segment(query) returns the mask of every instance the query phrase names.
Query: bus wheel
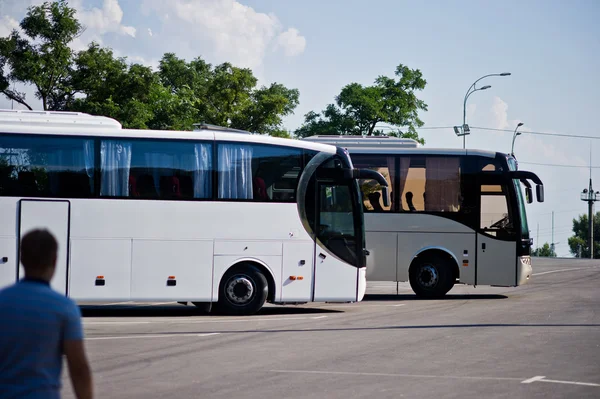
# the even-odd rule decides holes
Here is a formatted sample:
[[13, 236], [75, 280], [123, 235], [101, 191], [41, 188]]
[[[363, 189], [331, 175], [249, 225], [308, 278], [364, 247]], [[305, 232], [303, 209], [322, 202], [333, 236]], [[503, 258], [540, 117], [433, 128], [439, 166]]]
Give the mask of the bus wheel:
[[427, 298], [437, 298], [442, 297], [453, 287], [454, 283], [453, 268], [449, 261], [436, 254], [431, 254], [425, 256], [416, 258], [410, 268], [409, 273], [409, 278], [412, 289], [418, 297]]
[[218, 311], [221, 313], [231, 315], [250, 315], [259, 311], [265, 303], [268, 293], [268, 283], [266, 277], [254, 266], [246, 264], [246, 265], [235, 266], [226, 272], [221, 281], [219, 290]]

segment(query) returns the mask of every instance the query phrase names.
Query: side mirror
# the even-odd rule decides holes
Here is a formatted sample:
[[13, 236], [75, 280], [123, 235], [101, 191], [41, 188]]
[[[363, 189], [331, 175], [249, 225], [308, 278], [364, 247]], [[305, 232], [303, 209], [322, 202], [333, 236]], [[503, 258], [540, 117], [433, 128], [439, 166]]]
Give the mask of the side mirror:
[[533, 195], [531, 187], [525, 187], [525, 196], [527, 203], [531, 204], [533, 201]]
[[536, 186], [536, 191], [537, 201], [540, 202], [544, 202], [544, 186], [539, 184], [537, 185]]
[[383, 204], [385, 207], [389, 207], [390, 206], [389, 193], [389, 187], [385, 186], [383, 186], [382, 189], [383, 200]]

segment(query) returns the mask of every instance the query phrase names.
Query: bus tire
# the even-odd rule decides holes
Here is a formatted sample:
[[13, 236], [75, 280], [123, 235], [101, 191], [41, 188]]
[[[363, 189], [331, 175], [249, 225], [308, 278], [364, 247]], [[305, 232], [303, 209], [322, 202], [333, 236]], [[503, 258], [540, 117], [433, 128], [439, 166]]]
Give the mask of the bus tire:
[[409, 270], [409, 279], [411, 287], [417, 296], [421, 298], [442, 298], [454, 285], [454, 275], [451, 261], [437, 254], [428, 254], [426, 255], [417, 257], [413, 262]]
[[219, 299], [217, 305], [217, 312], [228, 315], [250, 315], [254, 314], [260, 310], [266, 301], [268, 294], [268, 283], [266, 278], [260, 270], [254, 266], [249, 264], [242, 264], [234, 267], [228, 270], [221, 280], [219, 288]]

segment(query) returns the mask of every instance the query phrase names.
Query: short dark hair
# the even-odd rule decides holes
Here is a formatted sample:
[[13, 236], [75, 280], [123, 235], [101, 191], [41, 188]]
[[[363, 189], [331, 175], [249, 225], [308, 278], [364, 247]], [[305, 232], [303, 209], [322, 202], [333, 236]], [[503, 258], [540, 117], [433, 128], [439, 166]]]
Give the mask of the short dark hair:
[[20, 251], [21, 261], [26, 271], [43, 271], [54, 266], [53, 262], [58, 250], [58, 244], [54, 236], [47, 229], [35, 229], [25, 234], [21, 240]]

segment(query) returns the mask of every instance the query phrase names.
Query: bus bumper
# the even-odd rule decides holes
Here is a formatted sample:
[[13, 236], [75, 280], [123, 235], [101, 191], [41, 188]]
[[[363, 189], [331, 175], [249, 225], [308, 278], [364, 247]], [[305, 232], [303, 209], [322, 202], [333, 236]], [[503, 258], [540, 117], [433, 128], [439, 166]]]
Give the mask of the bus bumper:
[[532, 274], [532, 265], [530, 256], [522, 256], [518, 257], [517, 266], [517, 285], [522, 285], [527, 283]]
[[358, 269], [358, 277], [357, 275], [358, 280], [357, 285], [358, 283], [357, 292], [357, 302], [361, 302], [364, 297], [366, 292], [367, 285], [366, 272], [366, 267], [363, 267]]

